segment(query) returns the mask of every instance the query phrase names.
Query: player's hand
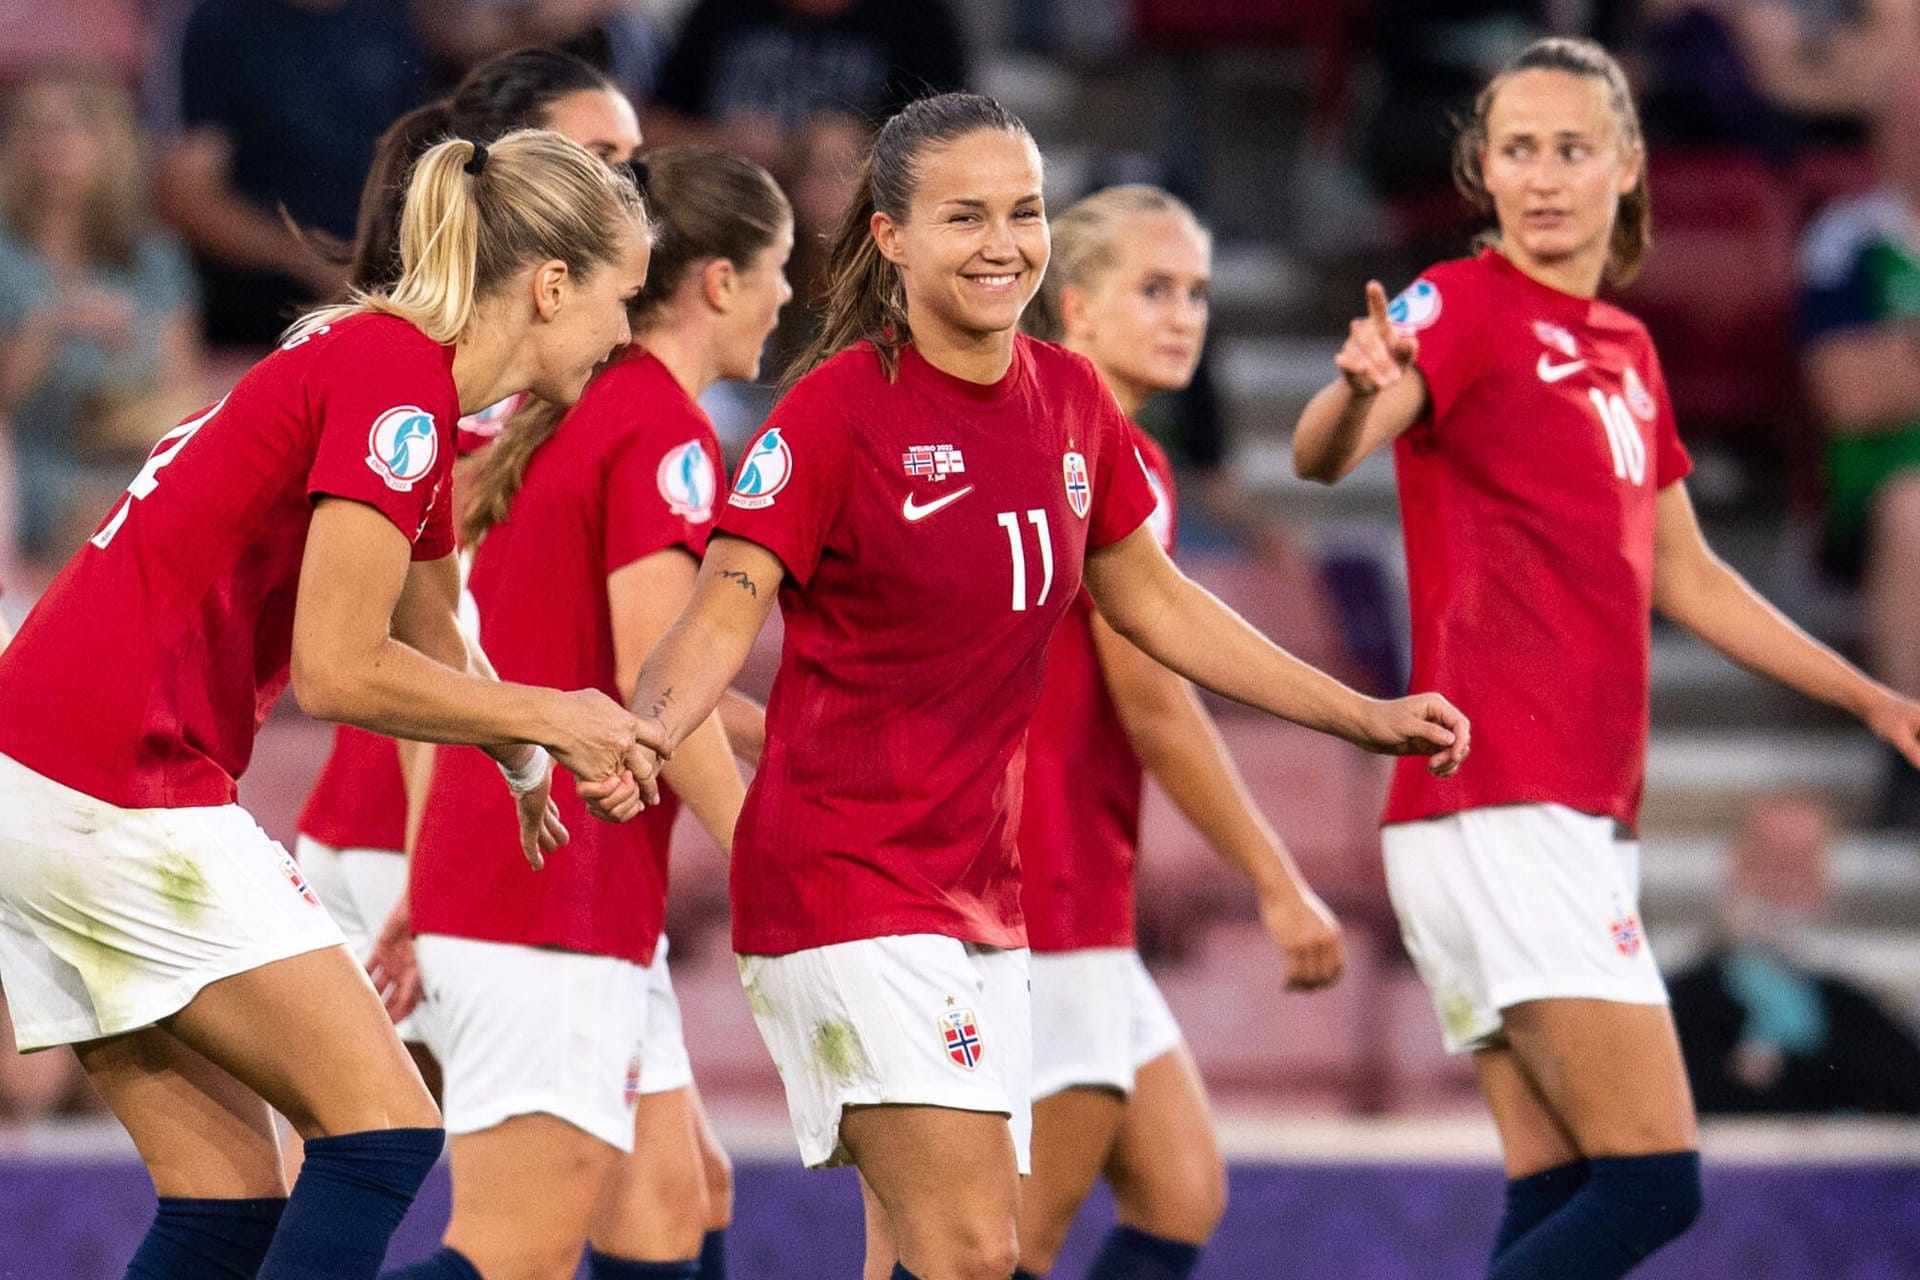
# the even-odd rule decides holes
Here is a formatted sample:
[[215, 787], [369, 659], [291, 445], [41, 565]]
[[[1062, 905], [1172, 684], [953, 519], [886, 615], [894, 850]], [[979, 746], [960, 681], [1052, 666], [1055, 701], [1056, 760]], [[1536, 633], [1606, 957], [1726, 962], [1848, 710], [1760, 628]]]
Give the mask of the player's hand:
[[1889, 690], [1874, 706], [1865, 719], [1867, 726], [1879, 737], [1893, 746], [1913, 768], [1920, 769], [1920, 703]]
[[1329, 986], [1342, 975], [1346, 961], [1341, 927], [1336, 917], [1320, 898], [1304, 885], [1288, 887], [1262, 896], [1259, 907], [1262, 924], [1281, 950], [1285, 961], [1285, 985], [1288, 990], [1305, 991]]
[[549, 748], [556, 759], [583, 784], [582, 798], [599, 814], [621, 812], [626, 816], [612, 819], [623, 822], [646, 804], [657, 803], [657, 788], [652, 781], [658, 767], [658, 756], [640, 745], [644, 737], [655, 738], [657, 731], [597, 690], [580, 690], [562, 695], [558, 740]]
[[410, 1014], [419, 1004], [422, 992], [411, 926], [410, 897], [404, 891], [378, 934], [365, 963], [367, 973], [391, 1020], [397, 1024]]
[[1425, 693], [1388, 701], [1368, 699], [1360, 717], [1360, 732], [1351, 740], [1370, 751], [1392, 755], [1427, 755], [1429, 772], [1441, 777], [1452, 776], [1470, 752], [1470, 722], [1440, 694]]
[[1417, 357], [1419, 346], [1416, 337], [1396, 330], [1388, 318], [1388, 299], [1379, 281], [1370, 281], [1367, 286], [1367, 316], [1350, 322], [1349, 335], [1334, 360], [1351, 391], [1358, 396], [1371, 396], [1397, 383]]
[[515, 799], [521, 848], [530, 866], [536, 871], [543, 868], [545, 855], [567, 843], [570, 837], [551, 798], [552, 772], [551, 767], [538, 787], [515, 795]]

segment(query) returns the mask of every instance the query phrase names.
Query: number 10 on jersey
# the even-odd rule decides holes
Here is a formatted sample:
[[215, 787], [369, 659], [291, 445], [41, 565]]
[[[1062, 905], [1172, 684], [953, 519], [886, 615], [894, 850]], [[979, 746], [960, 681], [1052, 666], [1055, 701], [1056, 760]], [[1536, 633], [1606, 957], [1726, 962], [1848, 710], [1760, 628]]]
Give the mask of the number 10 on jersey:
[[[1013, 611], [1024, 611], [1030, 608], [1027, 597], [1028, 578], [1027, 559], [1019, 513], [1011, 511], [997, 513], [997, 522], [1006, 532], [1010, 552], [1012, 573], [1011, 607]], [[1041, 558], [1042, 581], [1038, 595], [1030, 607], [1038, 608], [1044, 605], [1049, 597], [1054, 576], [1054, 558], [1047, 512], [1043, 509], [1030, 509], [1025, 514], [1026, 521], [1034, 527]]]
[[1638, 485], [1645, 481], [1647, 457], [1645, 444], [1628, 406], [1620, 395], [1607, 396], [1597, 389], [1589, 389], [1588, 395], [1598, 415], [1609, 445], [1616, 477]]

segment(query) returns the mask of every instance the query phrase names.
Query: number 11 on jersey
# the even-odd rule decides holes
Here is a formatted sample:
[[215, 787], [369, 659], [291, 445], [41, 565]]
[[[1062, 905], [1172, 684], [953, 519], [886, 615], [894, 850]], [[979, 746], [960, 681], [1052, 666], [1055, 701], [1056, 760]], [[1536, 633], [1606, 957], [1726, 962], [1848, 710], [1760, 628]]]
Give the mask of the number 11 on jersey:
[[[1006, 511], [997, 514], [997, 522], [1006, 532], [1010, 551], [1012, 570], [1011, 607], [1013, 611], [1027, 611], [1027, 562], [1018, 512]], [[1039, 594], [1031, 607], [1038, 608], [1044, 605], [1049, 597], [1054, 575], [1054, 560], [1047, 512], [1043, 509], [1030, 509], [1025, 513], [1027, 521], [1034, 526], [1040, 551], [1043, 579]]]

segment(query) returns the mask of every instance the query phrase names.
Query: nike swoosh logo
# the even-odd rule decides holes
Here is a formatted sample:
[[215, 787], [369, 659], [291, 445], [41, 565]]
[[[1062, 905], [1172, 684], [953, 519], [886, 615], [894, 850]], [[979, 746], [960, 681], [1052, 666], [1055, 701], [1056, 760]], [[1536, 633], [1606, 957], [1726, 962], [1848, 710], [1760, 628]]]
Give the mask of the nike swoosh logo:
[[1548, 383], [1555, 383], [1585, 368], [1588, 363], [1583, 358], [1559, 364], [1553, 363], [1547, 354], [1542, 353], [1535, 368], [1541, 380]]
[[902, 513], [905, 519], [910, 522], [918, 522], [952, 504], [973, 491], [974, 486], [969, 485], [923, 505], [917, 504], [913, 495], [909, 494], [903, 502]]

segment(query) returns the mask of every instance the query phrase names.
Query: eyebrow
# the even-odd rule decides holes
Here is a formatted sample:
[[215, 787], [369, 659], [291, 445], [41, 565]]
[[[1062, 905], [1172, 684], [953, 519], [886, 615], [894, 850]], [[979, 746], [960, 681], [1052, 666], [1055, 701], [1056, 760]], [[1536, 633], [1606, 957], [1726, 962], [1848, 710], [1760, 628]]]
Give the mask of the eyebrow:
[[[952, 198], [941, 201], [939, 207], [957, 206], [964, 208], [985, 210], [988, 206], [988, 202], [979, 198], [968, 197], [964, 198]], [[1015, 205], [1039, 201], [1044, 198], [1040, 192], [1034, 192], [1019, 197], [1014, 201]]]

